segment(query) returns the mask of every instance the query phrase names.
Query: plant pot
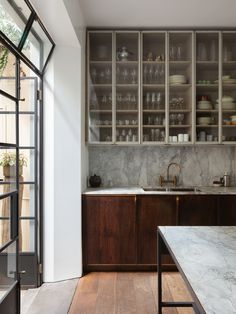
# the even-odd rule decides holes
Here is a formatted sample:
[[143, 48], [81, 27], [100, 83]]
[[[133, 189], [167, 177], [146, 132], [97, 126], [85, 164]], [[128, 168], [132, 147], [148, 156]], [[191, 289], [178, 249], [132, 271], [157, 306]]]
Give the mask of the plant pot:
[[[16, 166], [4, 166], [3, 169], [3, 175], [6, 177], [15, 177], [16, 175]], [[22, 176], [23, 172], [23, 166], [19, 166], [19, 176]]]

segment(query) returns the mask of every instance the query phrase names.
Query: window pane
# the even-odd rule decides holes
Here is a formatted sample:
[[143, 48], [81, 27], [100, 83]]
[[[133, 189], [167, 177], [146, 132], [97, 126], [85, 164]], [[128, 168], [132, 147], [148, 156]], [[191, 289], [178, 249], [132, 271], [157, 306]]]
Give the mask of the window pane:
[[15, 96], [16, 92], [16, 70], [15, 66], [16, 60], [15, 56], [4, 46], [3, 46], [0, 41], [0, 89], [13, 96]]
[[[8, 193], [16, 190], [16, 171], [15, 162], [16, 150], [14, 149], [7, 149], [3, 148], [5, 149], [0, 149], [0, 195]], [[10, 167], [9, 163], [10, 164], [12, 165]]]
[[[22, 63], [21, 62], [21, 67], [27, 77], [22, 77], [21, 80], [21, 85], [20, 98], [23, 100], [19, 102], [19, 110], [22, 111], [34, 111], [37, 103], [37, 95], [38, 83], [37, 78], [33, 72], [27, 67]], [[29, 78], [29, 76], [33, 76], [33, 78]]]
[[[14, 109], [15, 111], [15, 102], [6, 97], [0, 95], [0, 142], [5, 143], [17, 144], [16, 143], [16, 115]], [[11, 113], [7, 112], [9, 111], [13, 111]]]
[[0, 0], [0, 29], [17, 47], [19, 44], [27, 21], [31, 13], [30, 9], [28, 7], [24, 1], [24, 0], [9, 1], [5, 0]]
[[20, 146], [32, 146], [34, 145], [35, 127], [35, 122], [34, 115], [28, 114], [20, 114], [19, 117], [19, 140]]
[[52, 44], [51, 42], [40, 25], [37, 20], [33, 23], [32, 27], [22, 51], [25, 55], [38, 69], [42, 70], [45, 63], [52, 48]]
[[35, 154], [34, 149], [26, 149], [22, 150], [21, 148], [20, 153], [22, 157], [26, 158], [26, 165], [24, 165], [22, 171], [23, 181], [34, 181], [35, 169]]
[[10, 197], [8, 197], [0, 201], [0, 247], [4, 245], [10, 241]]
[[13, 285], [16, 280], [16, 244], [14, 241], [13, 243], [0, 253], [0, 265], [1, 275], [0, 279], [1, 283], [0, 288], [0, 302], [9, 290], [9, 288]]
[[35, 246], [34, 235], [35, 237], [35, 224], [34, 220], [25, 220], [25, 219], [20, 221], [20, 227], [19, 234], [20, 238], [19, 243], [19, 248], [20, 252], [34, 252]]
[[22, 184], [20, 185], [19, 198], [19, 212], [21, 217], [31, 216], [31, 217], [35, 215], [35, 189], [34, 184]]

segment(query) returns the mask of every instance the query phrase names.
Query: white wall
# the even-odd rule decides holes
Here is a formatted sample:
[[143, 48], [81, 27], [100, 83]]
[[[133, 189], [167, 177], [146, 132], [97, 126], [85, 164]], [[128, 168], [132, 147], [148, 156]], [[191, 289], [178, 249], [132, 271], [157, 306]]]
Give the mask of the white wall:
[[[82, 173], [81, 168], [81, 142], [81, 130], [84, 130], [83, 123], [84, 101], [84, 82], [82, 73], [84, 65], [82, 54], [83, 47], [80, 42], [84, 45], [83, 38], [84, 27], [81, 23], [81, 29], [75, 31], [63, 0], [49, 0], [46, 5], [39, 0], [32, 0], [33, 5], [56, 43], [56, 48], [45, 75], [44, 86], [44, 138], [45, 142], [44, 153], [44, 249], [44, 281], [51, 282], [81, 276], [82, 272], [81, 223], [81, 196], [82, 186], [81, 177]], [[86, 166], [83, 171], [83, 177], [86, 177]]]

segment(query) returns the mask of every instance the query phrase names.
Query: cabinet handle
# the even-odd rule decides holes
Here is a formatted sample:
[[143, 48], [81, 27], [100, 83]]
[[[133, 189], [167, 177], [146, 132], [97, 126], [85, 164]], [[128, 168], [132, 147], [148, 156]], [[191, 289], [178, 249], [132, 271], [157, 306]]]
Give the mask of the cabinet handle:
[[179, 223], [179, 196], [176, 196], [176, 224], [178, 227]]

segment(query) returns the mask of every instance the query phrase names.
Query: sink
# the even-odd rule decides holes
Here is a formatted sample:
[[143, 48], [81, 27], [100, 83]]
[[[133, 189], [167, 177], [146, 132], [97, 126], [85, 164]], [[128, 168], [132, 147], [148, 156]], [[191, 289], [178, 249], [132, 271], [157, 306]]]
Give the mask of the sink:
[[156, 187], [158, 188], [152, 187], [143, 187], [142, 189], [147, 192], [200, 192], [200, 190], [196, 188], [192, 187]]
[[200, 190], [196, 188], [188, 187], [176, 187], [174, 188], [169, 188], [169, 191], [186, 192], [199, 192]]
[[167, 190], [167, 188], [163, 187], [158, 188], [150, 187], [143, 187], [142, 189], [145, 191], [150, 192], [154, 191], [159, 192], [166, 192]]

